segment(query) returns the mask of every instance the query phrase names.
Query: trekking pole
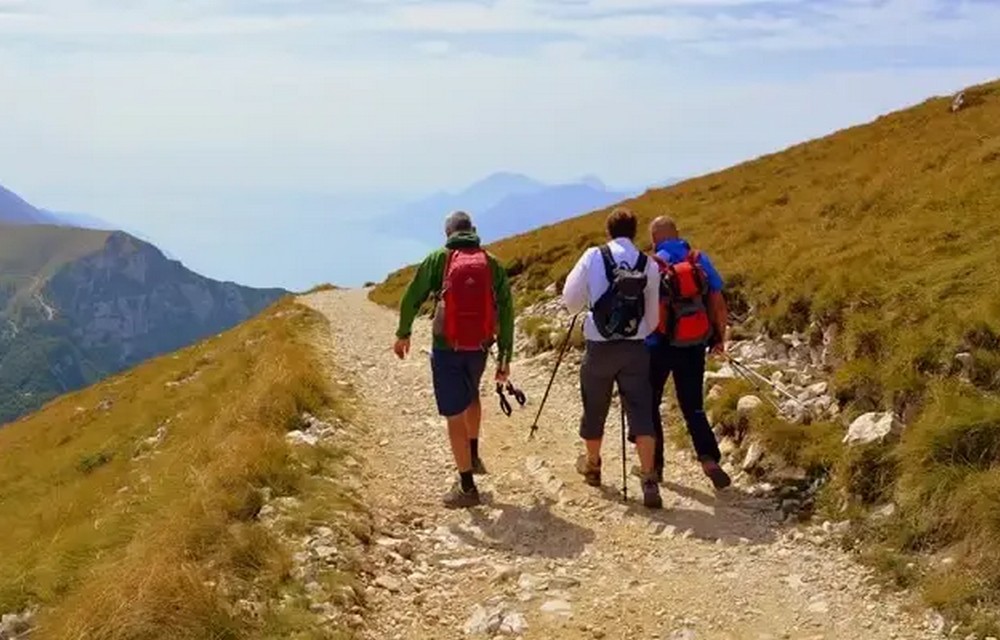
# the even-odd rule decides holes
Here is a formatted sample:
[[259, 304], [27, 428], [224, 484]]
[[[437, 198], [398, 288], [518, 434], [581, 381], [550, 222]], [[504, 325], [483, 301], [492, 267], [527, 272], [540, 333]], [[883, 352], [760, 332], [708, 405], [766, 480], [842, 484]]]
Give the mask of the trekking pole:
[[725, 357], [735, 369], [745, 377], [752, 377], [764, 383], [788, 399], [794, 401], [798, 401], [798, 399], [781, 386], [765, 377], [755, 370], [733, 357], [725, 353]]
[[624, 402], [622, 396], [620, 388], [619, 395], [621, 422], [621, 445], [622, 461], [621, 465], [622, 471], [622, 482], [623, 502], [627, 503], [628, 499], [627, 486], [626, 459], [626, 428]]
[[[747, 373], [748, 368], [742, 365], [738, 365], [734, 362], [734, 369], [737, 374], [744, 379], [773, 407], [777, 410], [780, 415], [784, 410], [778, 402], [760, 386], [758, 380], [761, 376], [754, 377]], [[792, 397], [792, 401], [798, 403], [798, 400]]]
[[539, 427], [539, 421], [543, 410], [548, 398], [560, 365], [567, 349], [574, 329], [580, 314], [574, 315], [571, 321], [570, 326], [562, 345], [551, 376], [539, 407], [529, 433], [529, 440], [533, 440]]

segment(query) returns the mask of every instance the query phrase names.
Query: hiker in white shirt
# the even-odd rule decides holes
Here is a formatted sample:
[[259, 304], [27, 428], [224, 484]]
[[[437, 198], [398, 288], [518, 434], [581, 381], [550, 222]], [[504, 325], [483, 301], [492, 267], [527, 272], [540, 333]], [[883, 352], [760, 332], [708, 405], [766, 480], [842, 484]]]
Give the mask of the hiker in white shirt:
[[662, 508], [662, 502], [654, 469], [655, 431], [650, 407], [652, 395], [649, 379], [649, 355], [643, 341], [659, 324], [659, 271], [657, 265], [634, 245], [638, 224], [636, 216], [628, 209], [619, 206], [607, 218], [607, 230], [610, 240], [605, 246], [587, 249], [566, 279], [563, 292], [564, 305], [573, 313], [588, 310], [583, 324], [586, 349], [581, 369], [581, 389], [583, 405], [580, 433], [588, 452], [578, 460], [577, 468], [590, 486], [601, 486], [601, 447], [614, 387], [617, 382], [629, 426], [629, 440], [636, 443], [640, 460], [644, 505], [650, 508]]

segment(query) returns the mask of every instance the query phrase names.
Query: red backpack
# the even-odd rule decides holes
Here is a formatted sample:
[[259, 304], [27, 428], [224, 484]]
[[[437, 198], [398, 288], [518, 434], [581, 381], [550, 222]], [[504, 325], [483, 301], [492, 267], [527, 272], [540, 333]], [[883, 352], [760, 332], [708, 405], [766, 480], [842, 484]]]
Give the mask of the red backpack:
[[492, 272], [488, 255], [485, 250], [478, 248], [449, 250], [445, 268], [440, 299], [443, 309], [439, 309], [440, 318], [436, 318], [438, 331], [455, 351], [478, 351], [488, 347], [495, 337], [497, 317]]
[[654, 255], [661, 274], [660, 307], [660, 320], [657, 332], [667, 337], [671, 345], [680, 347], [693, 346], [707, 343], [710, 339], [713, 331], [706, 304], [706, 297], [709, 293], [708, 278], [699, 261], [700, 255], [698, 251], [690, 250], [685, 260], [673, 264]]

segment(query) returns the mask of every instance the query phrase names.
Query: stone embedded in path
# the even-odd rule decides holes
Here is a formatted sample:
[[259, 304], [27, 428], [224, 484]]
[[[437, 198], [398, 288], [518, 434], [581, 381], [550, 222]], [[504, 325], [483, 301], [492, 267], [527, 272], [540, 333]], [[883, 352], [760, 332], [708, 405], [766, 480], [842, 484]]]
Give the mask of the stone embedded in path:
[[567, 601], [559, 599], [555, 599], [544, 602], [539, 609], [544, 613], [552, 615], [566, 616], [567, 617], [572, 615], [572, 605]]
[[335, 547], [324, 545], [319, 546], [315, 547], [315, 553], [319, 559], [324, 560], [331, 558], [337, 554], [337, 550]]
[[758, 397], [754, 395], [748, 395], [740, 398], [737, 404], [737, 413], [742, 417], [748, 416], [750, 414], [763, 404], [763, 401]]
[[488, 609], [478, 604], [472, 614], [463, 627], [463, 631], [468, 635], [492, 635], [498, 632], [503, 619], [503, 611], [502, 607], [495, 607]]
[[902, 429], [902, 425], [891, 412], [880, 413], [871, 412], [859, 416], [850, 426], [843, 440], [844, 444], [867, 444], [883, 440], [891, 435], [899, 433]]
[[454, 570], [468, 567], [480, 564], [483, 560], [480, 558], [456, 558], [452, 559], [443, 559], [438, 561], [439, 565], [445, 568]]
[[505, 614], [501, 623], [499, 630], [501, 634], [512, 635], [519, 635], [523, 633], [527, 630], [527, 622], [523, 614], [516, 612], [510, 612]]
[[508, 611], [506, 605], [502, 603], [488, 607], [481, 605], [477, 605], [472, 614], [463, 626], [464, 634], [471, 636], [493, 636], [497, 634], [508, 635], [520, 635], [527, 629], [527, 623], [525, 617], [520, 612]]
[[319, 440], [318, 436], [297, 430], [286, 433], [286, 440], [292, 444], [301, 444], [309, 446], [315, 446]]
[[716, 371], [706, 371], [705, 376], [705, 381], [723, 381], [736, 378], [736, 373], [734, 369], [727, 364], [725, 364]]
[[575, 577], [567, 575], [560, 575], [549, 578], [547, 587], [550, 591], [554, 589], [561, 590], [571, 589], [580, 585], [580, 581]]
[[500, 584], [514, 581], [520, 577], [520, 571], [517, 567], [510, 565], [498, 565], [493, 567], [494, 571], [493, 583]]
[[808, 395], [808, 398], [816, 398], [822, 396], [827, 393], [828, 387], [829, 387], [828, 383], [824, 381], [813, 384], [806, 388], [806, 391]]
[[829, 606], [827, 602], [822, 600], [815, 600], [809, 604], [807, 609], [810, 613], [819, 614], [827, 614], [829, 611]]
[[30, 631], [33, 622], [34, 612], [30, 610], [20, 614], [5, 614], [0, 617], [0, 639], [7, 640], [15, 640]]
[[757, 467], [763, 459], [765, 452], [762, 446], [757, 442], [753, 442], [749, 447], [747, 453], [741, 466], [744, 471], [749, 471]]
[[375, 585], [392, 593], [396, 593], [400, 591], [402, 584], [399, 580], [391, 576], [384, 575], [378, 577], [375, 582]]

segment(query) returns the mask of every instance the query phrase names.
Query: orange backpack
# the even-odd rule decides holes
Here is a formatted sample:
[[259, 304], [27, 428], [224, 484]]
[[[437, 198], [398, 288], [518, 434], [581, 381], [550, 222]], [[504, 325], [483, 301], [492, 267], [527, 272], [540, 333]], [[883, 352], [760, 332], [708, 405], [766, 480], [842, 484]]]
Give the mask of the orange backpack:
[[672, 346], [683, 347], [707, 344], [712, 336], [713, 330], [706, 304], [706, 298], [709, 292], [707, 275], [699, 262], [700, 254], [697, 250], [690, 250], [686, 259], [674, 264], [667, 261], [654, 254], [661, 276], [659, 334], [666, 336]]

